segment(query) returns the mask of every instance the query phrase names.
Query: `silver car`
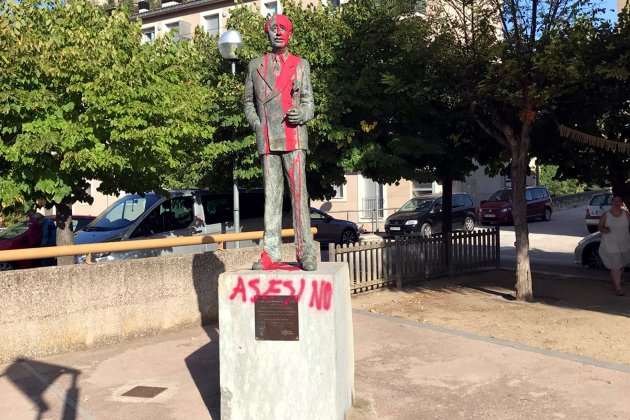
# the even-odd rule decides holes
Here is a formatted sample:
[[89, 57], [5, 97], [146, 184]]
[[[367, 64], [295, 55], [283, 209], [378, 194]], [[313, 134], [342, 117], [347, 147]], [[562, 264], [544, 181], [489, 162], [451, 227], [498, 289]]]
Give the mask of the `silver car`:
[[575, 249], [574, 253], [575, 263], [582, 265], [590, 267], [588, 268], [599, 269], [604, 268], [603, 264], [599, 255], [599, 248], [601, 240], [601, 232], [596, 232], [584, 238], [580, 241]]
[[[142, 195], [134, 194], [125, 196], [117, 201], [83, 229], [75, 234], [75, 244], [82, 244], [189, 236], [220, 233], [234, 233], [232, 202], [232, 194], [213, 193], [201, 190], [175, 190], [166, 197], [151, 193]], [[92, 254], [93, 262], [131, 259], [171, 254], [194, 253], [216, 250], [217, 244], [205, 244], [179, 247]], [[264, 195], [260, 192], [242, 192], [240, 196], [240, 218], [242, 231], [256, 231], [263, 230]], [[252, 246], [260, 241], [241, 241], [241, 246]], [[77, 256], [76, 262], [85, 262], [85, 256]], [[284, 224], [288, 225], [291, 219], [288, 215]], [[229, 242], [226, 247], [233, 247], [234, 243]]]

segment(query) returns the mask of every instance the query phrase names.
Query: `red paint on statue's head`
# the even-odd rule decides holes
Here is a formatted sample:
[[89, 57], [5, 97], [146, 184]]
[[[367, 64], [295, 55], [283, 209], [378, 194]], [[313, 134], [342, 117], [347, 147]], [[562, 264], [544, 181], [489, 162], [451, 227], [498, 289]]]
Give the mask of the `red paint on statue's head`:
[[292, 34], [292, 24], [290, 20], [284, 15], [279, 14], [271, 17], [267, 22], [264, 28], [266, 33], [273, 35], [270, 31], [275, 23], [280, 29], [279, 33], [285, 45], [287, 44]]

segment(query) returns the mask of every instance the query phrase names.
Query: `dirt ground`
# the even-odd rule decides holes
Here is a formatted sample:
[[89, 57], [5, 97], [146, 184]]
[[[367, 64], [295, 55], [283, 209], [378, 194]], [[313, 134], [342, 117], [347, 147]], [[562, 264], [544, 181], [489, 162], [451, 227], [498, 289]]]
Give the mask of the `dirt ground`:
[[542, 348], [608, 361], [630, 365], [630, 284], [627, 280], [624, 285], [627, 295], [623, 297], [613, 295], [610, 282], [585, 278], [567, 278], [560, 275], [533, 274], [534, 303], [515, 302], [515, 275], [513, 271], [499, 270], [457, 276], [452, 279], [436, 279], [415, 287], [408, 287], [401, 291], [387, 289], [354, 295], [353, 307], [376, 313], [403, 318]]

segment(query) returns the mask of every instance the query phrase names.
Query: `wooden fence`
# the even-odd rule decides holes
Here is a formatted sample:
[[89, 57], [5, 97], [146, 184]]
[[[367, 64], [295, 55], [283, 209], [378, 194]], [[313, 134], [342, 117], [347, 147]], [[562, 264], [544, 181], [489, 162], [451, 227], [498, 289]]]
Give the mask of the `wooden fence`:
[[350, 274], [351, 288], [354, 294], [382, 287], [396, 286], [399, 290], [406, 285], [413, 284], [429, 278], [494, 268], [499, 268], [500, 264], [499, 228], [488, 228], [467, 232], [453, 232], [444, 235], [440, 234], [427, 238], [417, 235], [405, 235], [377, 242], [366, 242], [340, 246], [341, 245], [329, 244], [329, 261], [348, 262]]

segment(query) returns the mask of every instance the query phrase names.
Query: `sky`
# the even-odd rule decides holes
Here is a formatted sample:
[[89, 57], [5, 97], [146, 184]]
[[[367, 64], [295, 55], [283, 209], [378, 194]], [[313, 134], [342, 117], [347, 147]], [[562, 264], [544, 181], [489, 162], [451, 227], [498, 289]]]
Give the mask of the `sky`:
[[606, 11], [603, 16], [606, 19], [611, 21], [616, 22], [617, 18], [617, 13], [616, 9], [617, 5], [617, 0], [603, 0], [601, 4], [601, 7], [605, 7]]

